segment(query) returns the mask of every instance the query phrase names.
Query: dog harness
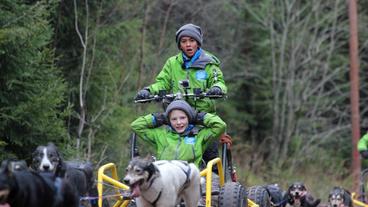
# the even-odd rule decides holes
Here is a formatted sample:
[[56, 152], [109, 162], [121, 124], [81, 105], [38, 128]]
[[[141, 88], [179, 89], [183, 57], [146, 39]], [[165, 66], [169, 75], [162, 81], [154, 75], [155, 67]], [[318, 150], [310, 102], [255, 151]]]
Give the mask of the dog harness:
[[156, 204], [159, 199], [161, 195], [162, 191], [160, 191], [157, 197], [153, 202], [152, 204], [151, 202], [152, 206], [156, 206]]
[[[151, 189], [153, 188], [155, 189], [151, 191], [153, 192], [151, 193], [147, 196], [146, 194], [145, 199], [146, 200], [148, 201], [151, 200], [155, 197], [155, 198], [151, 203], [152, 206], [156, 206], [157, 202], [160, 198], [162, 193], [162, 190], [163, 186], [161, 186], [160, 190], [156, 190], [156, 185], [155, 187], [154, 181], [159, 177], [155, 172], [160, 171], [153, 165], [151, 166], [154, 166], [154, 173], [150, 174], [148, 180], [149, 180], [149, 184], [147, 188], [147, 189]], [[140, 196], [144, 197], [143, 195]]]
[[[182, 192], [188, 185], [190, 181], [191, 168], [189, 166], [187, 170], [184, 169], [179, 165], [175, 163], [170, 160], [171, 161], [159, 162], [161, 163], [156, 163], [157, 165], [161, 165], [169, 163], [174, 165], [178, 167], [183, 171], [186, 176], [185, 182], [184, 183], [179, 191], [180, 192]], [[156, 206], [157, 202], [160, 198], [162, 193], [162, 187], [158, 193], [158, 194], [154, 200], [151, 204], [152, 206]], [[154, 180], [159, 176], [156, 176], [151, 178], [150, 183], [148, 188], [154, 187], [153, 186]], [[176, 162], [179, 162], [185, 165], [186, 166], [188, 166], [188, 162], [184, 161], [176, 160]]]
[[[183, 185], [181, 190], [180, 191], [180, 192], [184, 190], [186, 188], [190, 181], [191, 168], [188, 166], [188, 162], [184, 161], [178, 161], [180, 162], [189, 168], [186, 170], [181, 167], [182, 166], [176, 165], [177, 166], [183, 171], [186, 176], [186, 179]], [[173, 164], [175, 165], [174, 162]]]
[[187, 161], [177, 160], [175, 161], [178, 162], [179, 162], [183, 164], [189, 168], [186, 170], [181, 167], [181, 166], [174, 163], [170, 160], [171, 161], [167, 161], [174, 165], [180, 168], [186, 176], [186, 179], [184, 183], [179, 191], [180, 193], [185, 189], [186, 189], [189, 183], [190, 183], [190, 179], [191, 169], [188, 165], [188, 162]]
[[[162, 190], [162, 188], [161, 188], [156, 198], [151, 204], [152, 206], [156, 206], [157, 201], [158, 201], [161, 196]], [[150, 183], [149, 188], [152, 186], [153, 182], [158, 176], [156, 176], [152, 179], [151, 179]]]

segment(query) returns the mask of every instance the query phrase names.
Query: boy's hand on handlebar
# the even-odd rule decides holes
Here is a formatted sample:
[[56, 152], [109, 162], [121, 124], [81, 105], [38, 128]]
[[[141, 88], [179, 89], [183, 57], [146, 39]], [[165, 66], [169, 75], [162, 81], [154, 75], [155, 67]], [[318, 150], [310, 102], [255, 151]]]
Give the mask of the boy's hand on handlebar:
[[220, 136], [220, 140], [219, 140], [221, 144], [222, 144], [226, 143], [228, 148], [230, 149], [232, 145], [232, 140], [231, 136], [225, 133]]
[[362, 157], [362, 158], [367, 159], [368, 159], [368, 150], [362, 150], [364, 151], [360, 151], [360, 153]]
[[223, 93], [220, 87], [216, 86], [213, 86], [212, 89], [211, 87], [207, 93], [207, 95], [223, 95]]
[[149, 89], [143, 88], [145, 89], [140, 90], [137, 94], [135, 98], [135, 100], [146, 99], [148, 99], [150, 96], [151, 95]]
[[162, 113], [156, 112], [158, 113], [153, 113], [152, 115], [154, 118], [155, 119], [153, 125], [155, 126], [153, 127], [158, 127], [162, 125], [168, 124], [168, 122], [166, 116], [165, 117], [164, 113]]
[[195, 124], [198, 124], [203, 125], [204, 123], [203, 124], [204, 119], [204, 116], [207, 114], [204, 112], [198, 112], [196, 115], [195, 120]]

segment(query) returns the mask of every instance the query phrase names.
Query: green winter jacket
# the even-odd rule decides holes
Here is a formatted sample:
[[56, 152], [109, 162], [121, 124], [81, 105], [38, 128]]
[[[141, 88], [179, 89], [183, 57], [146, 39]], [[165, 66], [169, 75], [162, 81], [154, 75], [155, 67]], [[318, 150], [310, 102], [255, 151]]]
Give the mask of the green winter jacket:
[[207, 113], [204, 118], [204, 127], [200, 128], [194, 127], [190, 133], [185, 133], [188, 135], [182, 135], [178, 134], [169, 126], [165, 125], [160, 127], [154, 128], [153, 121], [154, 123], [154, 117], [150, 114], [145, 116], [141, 116], [130, 125], [135, 133], [144, 140], [155, 147], [157, 160], [182, 160], [194, 163], [199, 167], [203, 153], [209, 143], [217, 139], [225, 131], [226, 125], [219, 116]]
[[[179, 81], [185, 80], [189, 80], [190, 86], [190, 94], [194, 88], [201, 88], [205, 92], [210, 88], [214, 86], [219, 86], [226, 95], [227, 91], [227, 88], [224, 81], [222, 72], [219, 67], [220, 61], [214, 56], [202, 49], [202, 52], [199, 58], [193, 64], [190, 68], [186, 69], [182, 67], [183, 63], [184, 63], [183, 59], [182, 52], [181, 52], [175, 56], [169, 58], [166, 62], [163, 68], [156, 78], [156, 82], [148, 87], [152, 94], [158, 94], [159, 90], [165, 90], [169, 93], [175, 93], [179, 92], [184, 93]], [[187, 101], [191, 106], [196, 108], [199, 111], [207, 112], [211, 113], [215, 113], [216, 109], [215, 108], [214, 101], [210, 99], [203, 99], [197, 100], [195, 106], [194, 100], [189, 99], [185, 101]]]
[[358, 143], [358, 151], [361, 151], [368, 150], [368, 133], [366, 134], [362, 137], [361, 138]]

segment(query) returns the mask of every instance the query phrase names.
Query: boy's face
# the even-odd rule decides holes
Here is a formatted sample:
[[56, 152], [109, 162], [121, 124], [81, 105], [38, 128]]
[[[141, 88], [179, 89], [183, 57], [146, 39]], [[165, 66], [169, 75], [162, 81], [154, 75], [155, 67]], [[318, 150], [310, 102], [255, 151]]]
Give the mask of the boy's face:
[[187, 37], [185, 36], [180, 39], [180, 49], [184, 52], [186, 56], [191, 58], [194, 55], [198, 48], [198, 44], [196, 40], [194, 38], [190, 37]]
[[169, 118], [170, 124], [174, 129], [176, 132], [180, 134], [184, 132], [188, 126], [189, 122], [188, 123], [188, 118], [185, 112], [184, 112], [180, 110], [175, 109], [170, 113]]

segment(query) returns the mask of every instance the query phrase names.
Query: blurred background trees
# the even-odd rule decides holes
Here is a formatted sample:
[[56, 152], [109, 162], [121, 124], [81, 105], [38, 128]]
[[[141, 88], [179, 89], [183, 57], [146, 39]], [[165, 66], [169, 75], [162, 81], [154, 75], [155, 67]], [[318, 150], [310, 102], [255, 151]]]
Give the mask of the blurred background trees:
[[[270, 182], [286, 183], [285, 177], [302, 180], [318, 185], [316, 180], [307, 176], [308, 172], [332, 177], [342, 183], [349, 179], [351, 144], [349, 82], [347, 4], [342, 0], [279, 1], [213, 0], [208, 1], [194, 0], [189, 3], [179, 0], [130, 1], [124, 0], [106, 1], [94, 0], [74, 1], [40, 0], [0, 0], [0, 137], [1, 159], [12, 157], [28, 159], [35, 146], [51, 141], [57, 144], [65, 156], [71, 159], [89, 159], [98, 165], [112, 161], [122, 168], [128, 161], [129, 123], [141, 114], [161, 110], [160, 105], [151, 104], [145, 108], [134, 105], [133, 98], [140, 88], [151, 83], [167, 58], [178, 53], [175, 41], [175, 31], [182, 25], [190, 22], [201, 26], [204, 32], [204, 48], [220, 58], [225, 79], [229, 89], [228, 100], [218, 102], [219, 113], [228, 124], [228, 131], [234, 138], [233, 155], [241, 181], [250, 184]], [[361, 116], [363, 121], [367, 119], [367, 126], [362, 124], [362, 134], [368, 125], [366, 101], [367, 97], [367, 28], [363, 23], [368, 19], [367, 6], [368, 1], [359, 1], [361, 80]]]

